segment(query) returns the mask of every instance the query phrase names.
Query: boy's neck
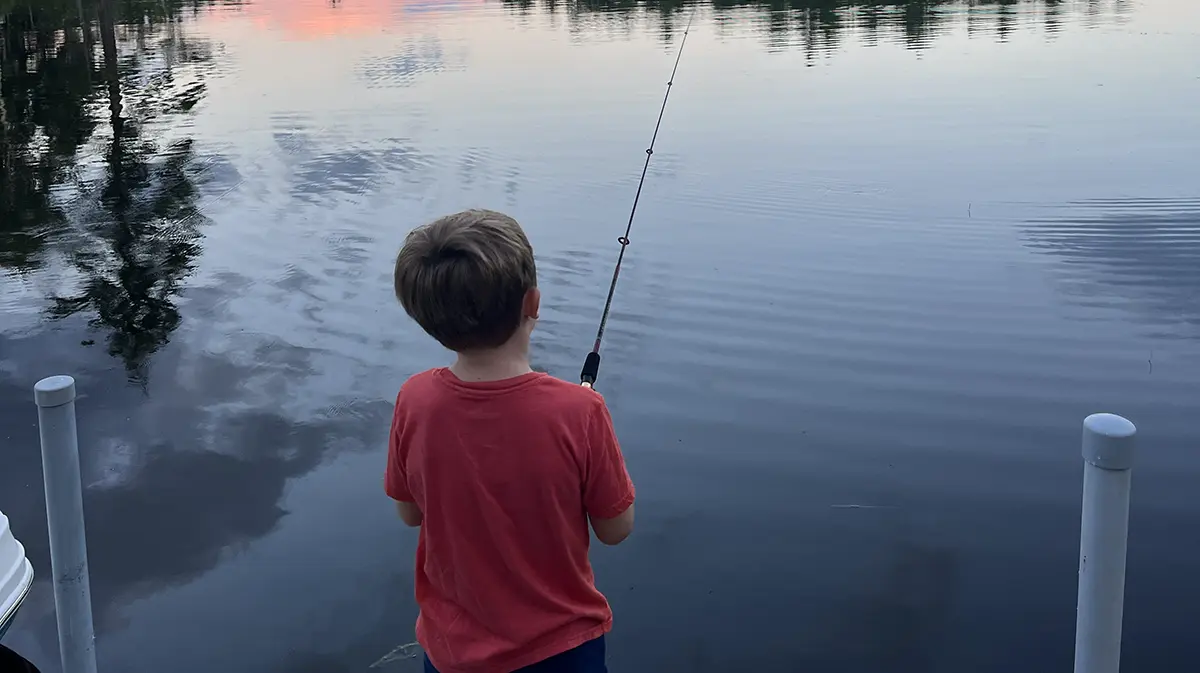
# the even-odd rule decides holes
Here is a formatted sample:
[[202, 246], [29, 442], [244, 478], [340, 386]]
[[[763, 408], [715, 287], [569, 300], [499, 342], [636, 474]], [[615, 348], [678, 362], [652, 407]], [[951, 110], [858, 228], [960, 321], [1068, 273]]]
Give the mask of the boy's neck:
[[523, 347], [518, 343], [511, 342], [495, 349], [457, 353], [457, 358], [450, 368], [451, 372], [462, 381], [471, 382], [480, 382], [497, 381], [517, 377], [532, 372], [528, 356], [528, 343]]

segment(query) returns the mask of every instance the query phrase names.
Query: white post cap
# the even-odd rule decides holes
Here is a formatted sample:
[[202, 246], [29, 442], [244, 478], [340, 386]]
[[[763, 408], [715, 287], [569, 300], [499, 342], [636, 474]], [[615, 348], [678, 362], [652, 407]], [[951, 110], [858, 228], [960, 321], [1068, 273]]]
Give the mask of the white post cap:
[[37, 406], [44, 408], [61, 406], [73, 401], [76, 397], [75, 382], [71, 376], [59, 375], [45, 378], [39, 381], [35, 386], [35, 399]]
[[1132, 468], [1136, 434], [1136, 428], [1134, 424], [1121, 416], [1105, 413], [1091, 415], [1086, 418], [1083, 425], [1082, 455], [1086, 461], [1100, 468], [1110, 470], [1127, 470]]

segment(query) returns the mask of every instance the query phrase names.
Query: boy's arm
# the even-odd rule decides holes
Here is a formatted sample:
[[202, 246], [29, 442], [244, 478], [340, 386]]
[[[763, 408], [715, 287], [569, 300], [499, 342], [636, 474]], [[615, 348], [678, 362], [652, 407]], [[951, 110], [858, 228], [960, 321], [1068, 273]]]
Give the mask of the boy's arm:
[[415, 503], [411, 502], [407, 502], [397, 501], [396, 503], [399, 516], [409, 527], [420, 527], [423, 521], [423, 513]]
[[384, 481], [385, 493], [395, 501], [400, 518], [410, 527], [419, 527], [423, 521], [423, 514], [416, 502], [407, 484], [404, 462], [404, 452], [402, 448], [399, 428], [401, 416], [398, 400], [389, 434], [389, 442]]
[[629, 536], [633, 529], [635, 489], [627, 470], [607, 407], [601, 400], [593, 412], [588, 433], [588, 450], [584, 488], [584, 505], [593, 530], [598, 540], [607, 545], [617, 545]]
[[612, 546], [622, 543], [632, 532], [634, 523], [634, 505], [631, 503], [622, 514], [610, 519], [599, 519], [589, 515], [590, 522], [598, 540], [604, 544]]

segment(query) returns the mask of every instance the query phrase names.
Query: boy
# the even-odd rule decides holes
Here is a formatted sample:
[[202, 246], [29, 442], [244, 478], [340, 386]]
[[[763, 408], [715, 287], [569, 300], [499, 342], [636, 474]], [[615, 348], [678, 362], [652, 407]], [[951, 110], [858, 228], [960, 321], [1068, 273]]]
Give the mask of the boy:
[[622, 542], [632, 531], [634, 491], [605, 404], [597, 392], [531, 371], [528, 356], [530, 336], [538, 317], [540, 300], [532, 248], [516, 220], [495, 211], [473, 210], [447, 216], [410, 232], [395, 262], [395, 294], [406, 311], [428, 334], [458, 355], [454, 364], [410, 377], [398, 393], [391, 430], [384, 486], [406, 524], [420, 528], [414, 575], [418, 607], [417, 638], [426, 652], [426, 673], [508, 673], [512, 671], [580, 673], [606, 673], [604, 635], [611, 629], [612, 613], [604, 596], [597, 590], [588, 558], [589, 520], [598, 540], [610, 546]]

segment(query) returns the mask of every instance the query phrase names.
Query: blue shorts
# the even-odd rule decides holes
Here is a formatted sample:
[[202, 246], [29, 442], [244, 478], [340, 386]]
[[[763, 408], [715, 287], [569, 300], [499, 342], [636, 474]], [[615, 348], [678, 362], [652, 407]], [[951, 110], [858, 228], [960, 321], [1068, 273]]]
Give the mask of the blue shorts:
[[[577, 647], [542, 661], [520, 669], [517, 673], [607, 673], [605, 661], [605, 639], [603, 635]], [[439, 673], [426, 655], [424, 662], [424, 673]]]

